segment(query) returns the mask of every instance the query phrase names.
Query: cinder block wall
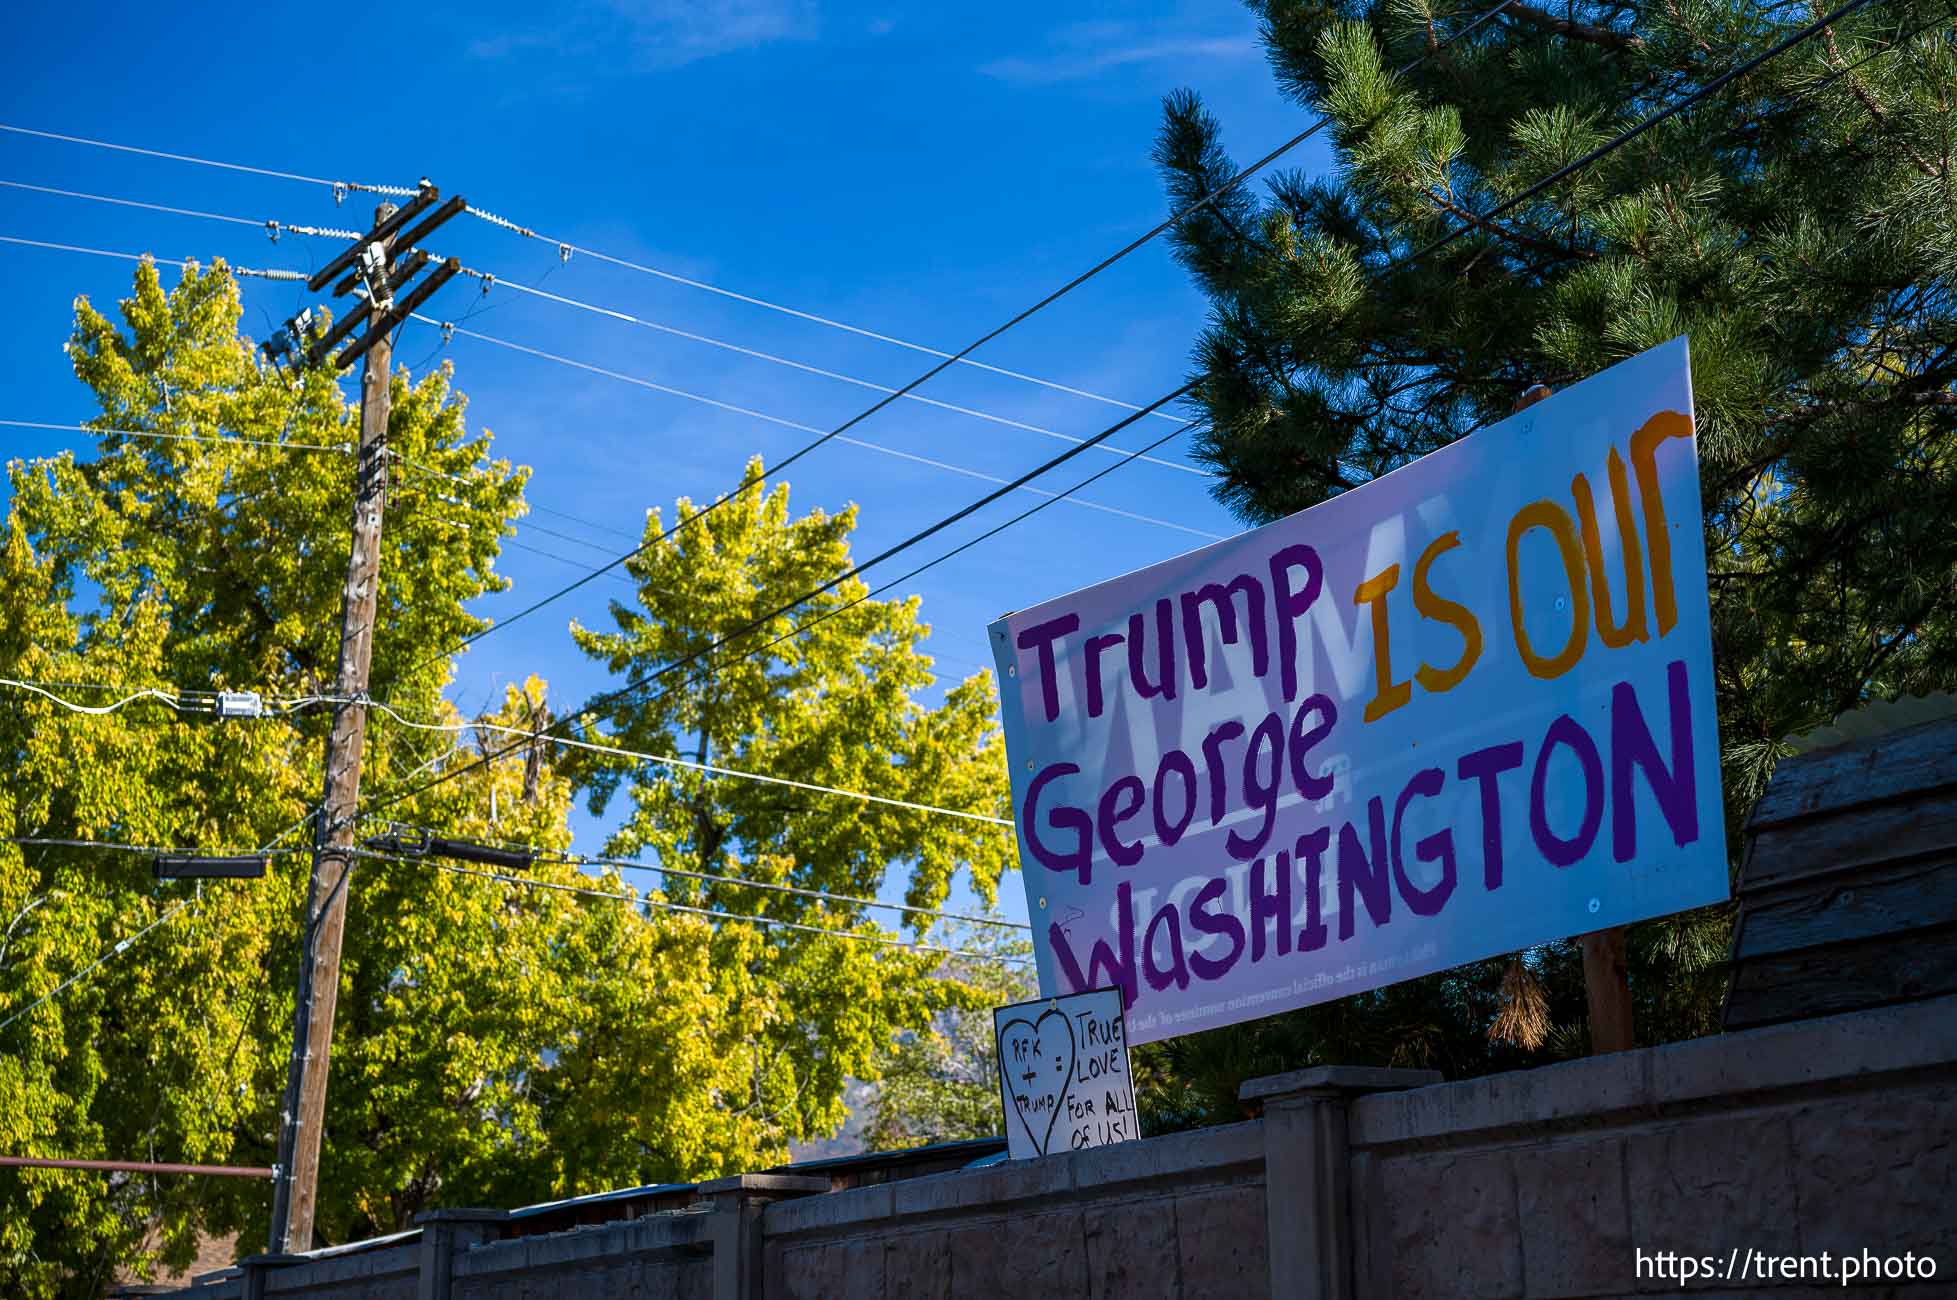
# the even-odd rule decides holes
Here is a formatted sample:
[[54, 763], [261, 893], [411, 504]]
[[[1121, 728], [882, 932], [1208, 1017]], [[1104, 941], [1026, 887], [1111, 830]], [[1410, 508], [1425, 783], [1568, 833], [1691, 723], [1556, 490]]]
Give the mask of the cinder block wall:
[[[1358, 1099], [1349, 1106], [1353, 1291], [1367, 1297], [1590, 1297], [1678, 1291], [1678, 1283], [1637, 1277], [1634, 1252], [1673, 1251], [1736, 1265], [1750, 1249], [1776, 1255], [1929, 1253], [1940, 1262], [1938, 1282], [1904, 1289], [1908, 1294], [1957, 1294], [1957, 998], [1944, 998], [1569, 1062], [1535, 1070]], [[1762, 1283], [1755, 1273], [1722, 1286], [1689, 1288], [1722, 1294], [1807, 1294], [1818, 1283]]]
[[879, 1300], [972, 1300], [996, 1297], [1227, 1297], [1256, 1300], [1268, 1294], [1262, 1124], [1248, 1122], [1191, 1133], [772, 1204], [763, 1214], [764, 1294], [771, 1300], [825, 1300], [845, 1296]]
[[[697, 1209], [501, 1241], [492, 1218], [432, 1222], [416, 1241], [336, 1258], [275, 1264], [176, 1294], [195, 1300], [317, 1297], [321, 1300], [793, 1300], [1076, 1296], [1102, 1298], [1591, 1297], [1678, 1293], [1678, 1282], [1637, 1275], [1636, 1250], [1705, 1256], [1929, 1253], [1942, 1275], [1902, 1295], [1957, 1295], [1957, 997], [1943, 997], [1448, 1084], [1425, 1072], [1321, 1068], [1254, 1082], [1245, 1093], [1264, 1107], [1262, 1119], [1111, 1147], [832, 1192], [826, 1179], [755, 1175], [702, 1186]], [[1754, 1276], [1692, 1295], [1832, 1295], [1812, 1282], [1764, 1283]]]

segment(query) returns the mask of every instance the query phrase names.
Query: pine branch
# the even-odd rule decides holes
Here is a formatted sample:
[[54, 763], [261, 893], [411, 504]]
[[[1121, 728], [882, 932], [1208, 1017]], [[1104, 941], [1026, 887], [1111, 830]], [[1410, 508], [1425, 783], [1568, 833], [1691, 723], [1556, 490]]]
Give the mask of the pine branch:
[[1513, 3], [1506, 10], [1507, 14], [1521, 19], [1542, 30], [1619, 52], [1644, 48], [1647, 42], [1635, 35], [1555, 16], [1543, 10], [1527, 4]]

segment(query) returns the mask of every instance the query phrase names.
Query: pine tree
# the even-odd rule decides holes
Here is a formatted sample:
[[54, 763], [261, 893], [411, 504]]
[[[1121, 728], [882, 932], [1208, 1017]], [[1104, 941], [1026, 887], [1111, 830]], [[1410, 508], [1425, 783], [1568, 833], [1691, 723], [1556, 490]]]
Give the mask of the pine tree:
[[[1760, 791], [1788, 736], [1873, 698], [1957, 682], [1957, 307], [1952, 20], [1941, 7], [1905, 0], [1864, 7], [1493, 221], [1479, 215], [1816, 19], [1823, 8], [1710, 0], [1512, 5], [1438, 51], [1487, 6], [1436, 0], [1366, 4], [1265, 0], [1254, 4], [1280, 88], [1307, 112], [1328, 114], [1338, 167], [1324, 177], [1282, 172], [1213, 200], [1174, 229], [1176, 254], [1212, 302], [1195, 354], [1196, 399], [1207, 420], [1195, 452], [1221, 474], [1217, 495], [1250, 523], [1265, 522], [1349, 490], [1502, 417], [1531, 384], [1561, 387], [1679, 334], [1691, 336], [1728, 816], [1736, 819]], [[1245, 1030], [1230, 1051], [1211, 1044], [1206, 1058], [1263, 1065], [1393, 1059], [1471, 1073], [1514, 1061], [1518, 1049], [1489, 1041], [1505, 977], [1545, 980], [1552, 1027], [1540, 1051], [1581, 1050], [1582, 995], [1565, 944], [1529, 954], [1518, 977], [1505, 959], [1367, 996], [1363, 1028], [1343, 1004]], [[1719, 913], [1654, 922], [1633, 933], [1633, 981], [1643, 1041], [1709, 1030], [1715, 1023], [1723, 918]], [[1182, 209], [1237, 175], [1218, 122], [1189, 91], [1169, 96], [1156, 153], [1172, 206]], [[1402, 260], [1460, 226], [1466, 232], [1433, 254]], [[1202, 1102], [1212, 1112], [1229, 1104], [1221, 1081]]]

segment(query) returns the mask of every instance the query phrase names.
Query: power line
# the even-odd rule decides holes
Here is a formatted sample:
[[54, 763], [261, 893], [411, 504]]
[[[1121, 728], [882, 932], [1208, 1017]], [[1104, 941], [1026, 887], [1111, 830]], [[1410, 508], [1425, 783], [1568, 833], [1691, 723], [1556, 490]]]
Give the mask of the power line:
[[1010, 819], [738, 769], [667, 755], [652, 754], [565, 736], [547, 735], [535, 730], [489, 722], [428, 723], [408, 719], [386, 704], [370, 702], [372, 707], [386, 714], [400, 725], [421, 730], [455, 733], [471, 730], [498, 732], [614, 757], [631, 758], [661, 766], [697, 771], [707, 774], [787, 787], [912, 811], [945, 816], [1010, 828], [1014, 824]]
[[[935, 353], [945, 358], [915, 378], [878, 399], [862, 411], [766, 468], [763, 475], [745, 479], [735, 490], [716, 499], [606, 567], [610, 568], [670, 537], [763, 480], [766, 474], [778, 473], [917, 388], [996, 337], [1003, 334], [1230, 190], [1235, 189], [1275, 160], [1332, 123], [1330, 113], [1181, 210], [953, 354]], [[598, 570], [536, 601], [499, 623], [476, 631], [442, 652], [443, 659], [580, 588], [604, 570]], [[1436, 42], [1398, 71], [1400, 75], [1449, 47], [1509, 7], [1515, 0], [1504, 0], [1449, 36]], [[1192, 388], [1194, 382], [1147, 406], [1130, 408], [1133, 416], [1076, 445], [1073, 452], [1047, 463], [1053, 465], [1098, 444], [1134, 420], [1154, 413]], [[655, 388], [660, 386], [565, 358], [554, 358], [594, 372]], [[469, 209], [475, 215], [532, 238], [535, 232], [493, 215]], [[1027, 481], [1025, 477], [1010, 484], [1008, 490], [1015, 490]], [[440, 326], [441, 322], [424, 319], [426, 323]]]
[[[979, 470], [847, 435], [836, 434], [803, 422], [771, 414], [498, 337], [442, 322], [415, 312], [412, 318], [423, 324], [447, 328], [454, 334], [595, 374], [791, 430], [820, 436], [765, 472], [774, 475], [805, 453], [831, 440], [901, 460], [984, 481], [1003, 484], [1007, 480]], [[1213, 541], [1222, 539], [1218, 534], [1107, 504], [1069, 497], [1070, 504]], [[747, 490], [746, 484], [674, 527], [674, 533], [723, 502]], [[607, 571], [647, 548], [642, 546], [596, 571]], [[1096, 444], [1062, 435], [1064, 440], [1086, 447]], [[1021, 484], [1018, 489], [1044, 495], [1046, 490]], [[909, 395], [893, 388], [892, 397]]]
[[[183, 269], [191, 264], [186, 260], [161, 257], [151, 253], [136, 254], [0, 234], [0, 242], [22, 246], [137, 262], [147, 261]], [[304, 283], [309, 277], [300, 272], [281, 269], [253, 269], [226, 264], [231, 274], [275, 281]]]
[[[1032, 506], [922, 564], [865, 592], [862, 596], [834, 607], [761, 644], [744, 649], [731, 660], [710, 660], [709, 664], [692, 679], [693, 685], [705, 682], [716, 671], [754, 656], [801, 635], [862, 602], [874, 598], [971, 549], [1053, 504], [1052, 498]], [[1122, 468], [1122, 462], [1105, 467], [1074, 485], [1074, 491]], [[687, 683], [676, 683], [663, 689], [647, 703], [655, 704]], [[1181, 430], [1174, 430], [1159, 437], [1156, 442], [1144, 447], [1143, 452], [1180, 436]]]
[[[897, 391], [882, 384], [680, 328], [464, 267], [461, 273], [481, 281], [485, 295], [493, 288], [502, 288], [802, 372], [885, 393]], [[266, 230], [275, 239], [280, 231], [342, 239], [362, 239], [360, 232], [257, 220], [237, 216], [1, 179], [2, 187], [208, 220]], [[1077, 441], [1072, 435], [970, 406], [951, 403], [908, 392], [905, 399], [947, 411], [1065, 441]], [[1214, 477], [1212, 473], [1180, 462], [1145, 456], [1146, 462], [1201, 477]], [[1103, 449], [1119, 456], [1124, 450], [1110, 447]]]
[[[579, 255], [811, 323], [938, 358], [1011, 379], [1128, 410], [1139, 410], [1134, 404], [1085, 389], [984, 362], [796, 308], [732, 290], [542, 234], [497, 215], [470, 206], [468, 214], [523, 237], [551, 243], [564, 252]], [[1158, 418], [1177, 420], [1175, 416], [1159, 413]], [[1132, 247], [1108, 262], [1119, 260]]]
[[[745, 877], [703, 872], [604, 856], [556, 853], [504, 841], [503, 846], [531, 853], [539, 860], [579, 866], [612, 867], [660, 873], [706, 882], [794, 895], [820, 900], [1008, 929], [1029, 930], [1030, 925], [998, 917], [954, 912], [835, 893], [807, 887], [760, 881]], [[431, 828], [388, 821], [389, 828], [414, 831], [426, 836], [434, 834]], [[400, 851], [404, 858], [420, 859], [421, 854], [412, 851], [412, 846], [403, 846]]]
[[[97, 427], [83, 424], [0, 419], [0, 426], [129, 438], [183, 441], [285, 450], [352, 454], [351, 444], [323, 444], [257, 439], [221, 434], [210, 435]], [[640, 535], [585, 519], [580, 516], [525, 499], [526, 506], [535, 513], [546, 514], [630, 539], [635, 539]], [[472, 480], [420, 464], [390, 449], [390, 464], [422, 474], [473, 486]], [[599, 544], [531, 524], [529, 530], [558, 537], [610, 554], [610, 550]], [[585, 562], [539, 552], [581, 569], [589, 568]], [[465, 504], [453, 498], [446, 498], [452, 504]], [[507, 539], [501, 544], [520, 545]]]
[[[949, 527], [1013, 491], [1022, 484], [1073, 458], [1142, 418], [1149, 410], [1161, 407], [1191, 391], [1197, 382], [1193, 378], [1144, 409], [1123, 418], [1082, 444], [1068, 449], [957, 511], [929, 525], [901, 541], [774, 610], [714, 640], [698, 650], [595, 698], [575, 713], [553, 723], [547, 732], [572, 721], [593, 716], [603, 705], [681, 669], [807, 601], [833, 589], [899, 553]], [[520, 741], [496, 753], [484, 755], [465, 766], [444, 773], [416, 787], [388, 797], [378, 806], [385, 807], [459, 776], [521, 746]]]
[[[112, 714], [129, 705], [140, 701], [155, 700], [178, 712], [184, 712], [182, 697], [153, 687], [141, 689], [107, 705], [93, 706], [79, 704], [68, 700], [35, 682], [0, 677], [0, 686], [22, 689], [41, 696], [75, 713], [96, 716]], [[208, 711], [208, 704], [200, 701], [200, 712]]]
[[[826, 928], [793, 921], [700, 908], [640, 895], [630, 889], [622, 894], [598, 889], [462, 867], [440, 862], [427, 862], [435, 869], [453, 874], [501, 882], [526, 888], [550, 890], [720, 920], [741, 922], [911, 950], [1024, 966], [1031, 963], [1026, 959], [900, 939], [881, 934]], [[353, 849], [353, 857], [412, 864], [417, 859], [366, 849]]]
[[102, 952], [97, 958], [29, 1005], [0, 1022], [0, 1032], [3, 1032], [15, 1022], [28, 1015], [82, 980], [106, 963], [127, 950], [144, 937], [184, 910], [194, 900], [182, 899], [135, 933]]
[[[549, 242], [566, 254], [572, 253], [827, 327], [943, 359], [953, 356], [938, 349], [734, 291], [550, 237], [473, 206], [466, 209], [471, 216], [524, 237]], [[412, 196], [417, 191], [408, 187], [360, 184], [226, 162], [9, 125], [0, 123], [0, 130], [34, 137], [180, 162], [329, 187], [335, 191], [336, 199], [350, 190], [397, 196]], [[1132, 410], [1134, 405], [1101, 394], [960, 356], [960, 364], [1056, 391]]]
[[343, 229], [284, 223], [273, 220], [259, 221], [247, 218], [117, 197], [0, 179], [0, 187], [139, 209], [251, 227], [266, 231], [275, 243], [280, 233], [337, 239], [358, 238], [360, 233]]
[[[698, 771], [710, 775], [786, 787], [902, 809], [1007, 827], [1014, 825], [1010, 819], [761, 773], [562, 736], [541, 735], [533, 730], [480, 720], [437, 723], [411, 719], [389, 705], [377, 701], [329, 695], [316, 694], [297, 697], [259, 696], [266, 708], [265, 716], [288, 715], [312, 705], [362, 703], [383, 713], [399, 725], [416, 730], [457, 735], [472, 730], [541, 739], [555, 745], [667, 767]], [[211, 704], [203, 699], [192, 710], [183, 707], [181, 693], [154, 688], [140, 690], [108, 705], [92, 706], [75, 703], [47, 689], [50, 684], [0, 677], [0, 686], [28, 690], [78, 714], [98, 716], [113, 713], [133, 703], [153, 698], [180, 713], [211, 714]]]
[[1414, 252], [1396, 260], [1383, 270], [1392, 270], [1441, 249], [1460, 236], [1490, 222], [1635, 139], [1656, 126], [1704, 100], [1730, 82], [1754, 70], [1780, 54], [1870, 4], [1873, 0], [1852, 0], [1793, 33], [1765, 51], [1720, 74], [1687, 97], [1647, 117], [1596, 148], [1561, 167], [1467, 223]]
[[296, 173], [220, 161], [0, 123], [0, 131], [144, 156], [267, 177], [325, 186], [337, 192], [356, 191], [411, 198], [417, 192], [414, 188], [330, 180]]
[[[525, 503], [531, 511], [567, 520], [598, 531], [608, 532], [631, 541], [640, 541], [641, 534], [590, 520], [580, 515], [536, 503], [526, 498]], [[392, 463], [428, 477], [445, 480], [466, 486], [477, 486], [480, 480], [433, 468], [407, 459], [396, 454]], [[451, 504], [464, 504], [452, 496], [441, 499]]]
[[[485, 293], [494, 288], [507, 289], [761, 361], [886, 394], [898, 392], [890, 386], [705, 335], [488, 274], [465, 266], [461, 273], [482, 281]], [[935, 408], [1069, 442], [1080, 441], [1073, 435], [968, 406], [942, 401], [911, 392], [901, 394], [905, 399]], [[1176, 461], [1142, 455], [1144, 462], [1200, 477], [1216, 477], [1213, 473]], [[1105, 445], [1099, 449], [1113, 455], [1126, 455], [1126, 449]]]
[[0, 419], [1, 426], [64, 432], [81, 432], [101, 437], [112, 436], [247, 446], [284, 450], [326, 452], [340, 454], [350, 454], [351, 446], [344, 444], [320, 444], [264, 440], [225, 435], [207, 435], [139, 430], [107, 429], [81, 424], [70, 424], [10, 419]]
[[[691, 653], [595, 698], [578, 712], [558, 721], [553, 727], [592, 715], [605, 705], [709, 655], [732, 640], [765, 625], [794, 607], [834, 589], [871, 567], [920, 542], [998, 499], [1007, 491], [1075, 457], [1148, 413], [1184, 396], [1196, 387], [1201, 378], [1191, 379], [1145, 408], [1106, 428], [1092, 438], [1053, 457], [1005, 487], [1000, 488], [817, 587], [794, 600]], [[1577, 161], [1566, 166], [1487, 213], [1475, 216], [1437, 243], [1394, 259], [1381, 269], [1381, 274], [1400, 269], [1468, 230], [1473, 229], [1569, 175], [1580, 166], [1587, 166], [1637, 138], [1652, 126], [1704, 100], [1726, 84], [1868, 4], [1872, 0], [1851, 0], [1845, 5], [1801, 29], [1764, 52], [1714, 79], [1685, 99], [1662, 110], [1623, 132]], [[512, 746], [495, 754], [487, 754], [465, 767], [446, 772], [417, 787], [391, 796], [379, 806], [385, 806], [422, 792], [436, 784], [450, 780], [517, 747]], [[1513, 0], [1507, 0], [1476, 20], [1476, 26], [1505, 9]], [[1220, 188], [1197, 204], [1189, 205], [1184, 211], [1193, 211], [1228, 186]], [[797, 457], [820, 445], [826, 438], [808, 445]], [[894, 399], [884, 398], [872, 411]], [[1261, 166], [1276, 155], [1269, 155], [1257, 165]], [[1473, 27], [1456, 34], [1456, 39]]]

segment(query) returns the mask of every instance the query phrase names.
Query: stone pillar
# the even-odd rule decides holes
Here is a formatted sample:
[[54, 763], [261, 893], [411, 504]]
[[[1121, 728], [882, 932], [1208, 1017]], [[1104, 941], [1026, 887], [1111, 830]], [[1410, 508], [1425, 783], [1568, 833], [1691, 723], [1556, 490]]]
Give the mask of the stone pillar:
[[421, 1231], [416, 1300], [451, 1300], [456, 1255], [462, 1251], [500, 1237], [499, 1227], [508, 1217], [507, 1211], [481, 1208], [435, 1209], [418, 1215], [414, 1221]]
[[1356, 1067], [1324, 1066], [1246, 1081], [1240, 1090], [1241, 1100], [1262, 1103], [1265, 1153], [1268, 1258], [1271, 1300], [1354, 1300], [1354, 1279], [1347, 1108], [1352, 1098], [1366, 1093], [1419, 1087], [1443, 1082], [1439, 1071]]
[[710, 1181], [699, 1185], [698, 1194], [712, 1205], [711, 1239], [713, 1243], [715, 1300], [763, 1300], [763, 1257], [762, 1214], [768, 1204], [784, 1198], [829, 1192], [831, 1184], [827, 1177], [763, 1174], [745, 1174]]

